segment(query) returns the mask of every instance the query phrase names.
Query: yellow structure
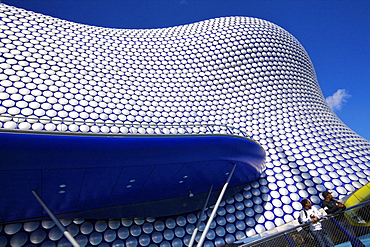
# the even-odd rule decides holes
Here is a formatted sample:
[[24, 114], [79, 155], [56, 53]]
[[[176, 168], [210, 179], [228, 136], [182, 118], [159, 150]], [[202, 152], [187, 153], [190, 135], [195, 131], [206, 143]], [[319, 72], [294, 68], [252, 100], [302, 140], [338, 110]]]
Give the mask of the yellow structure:
[[[346, 200], [345, 205], [348, 208], [367, 201], [370, 199], [370, 183], [367, 184], [356, 191]], [[362, 216], [361, 207], [360, 209], [352, 210], [348, 212], [345, 213], [346, 218], [349, 220], [352, 225], [363, 226], [370, 226], [370, 222], [369, 220], [365, 220]]]

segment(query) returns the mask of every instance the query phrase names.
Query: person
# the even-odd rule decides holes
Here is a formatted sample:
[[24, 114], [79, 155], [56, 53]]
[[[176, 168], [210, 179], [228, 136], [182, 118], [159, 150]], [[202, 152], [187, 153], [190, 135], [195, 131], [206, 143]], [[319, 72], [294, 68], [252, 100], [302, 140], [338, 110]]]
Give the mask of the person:
[[334, 199], [333, 198], [332, 194], [328, 191], [321, 192], [324, 199], [322, 202], [322, 207], [328, 215], [329, 214], [333, 214], [342, 211], [346, 209], [346, 206], [343, 204]]
[[301, 234], [297, 233], [296, 234], [292, 234], [291, 237], [293, 241], [294, 244], [292, 244], [296, 247], [307, 247], [307, 243], [305, 239]]
[[334, 247], [334, 244], [331, 239], [328, 233], [323, 227], [321, 223], [320, 224], [319, 219], [323, 217], [323, 214], [317, 210], [318, 209], [312, 207], [312, 203], [307, 199], [303, 199], [301, 202], [303, 209], [300, 211], [299, 216], [299, 222], [303, 223], [307, 223], [312, 222], [310, 226], [310, 231], [315, 239], [319, 244], [320, 247]]
[[[325, 199], [322, 202], [322, 207], [328, 215], [338, 213], [346, 209], [346, 206], [340, 202], [334, 199], [330, 191], [324, 191], [321, 196]], [[350, 236], [348, 236], [352, 246], [364, 247], [363, 243], [357, 238], [356, 234], [353, 229], [349, 222], [346, 219], [344, 215], [338, 215], [336, 218], [338, 219], [338, 223], [344, 228], [344, 231]]]

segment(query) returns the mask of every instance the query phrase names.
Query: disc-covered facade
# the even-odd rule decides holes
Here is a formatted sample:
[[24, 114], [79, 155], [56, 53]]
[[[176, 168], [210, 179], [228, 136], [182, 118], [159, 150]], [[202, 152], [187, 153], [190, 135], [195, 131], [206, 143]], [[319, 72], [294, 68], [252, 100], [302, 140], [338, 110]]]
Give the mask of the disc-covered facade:
[[[288, 32], [276, 25], [260, 19], [245, 17], [227, 17], [208, 20], [188, 25], [159, 29], [118, 29], [95, 27], [70, 22], [1, 4], [0, 12], [0, 127], [2, 132], [63, 134], [110, 135], [171, 135], [175, 136], [209, 134], [207, 126], [216, 126], [212, 133], [227, 134], [221, 126], [229, 126], [240, 131], [262, 146], [266, 154], [266, 168], [258, 179], [250, 183], [239, 192], [221, 203], [206, 239], [205, 246], [220, 246], [276, 227], [293, 220], [301, 208], [300, 200], [307, 197], [315, 204], [319, 204], [321, 191], [331, 190], [341, 198], [370, 182], [370, 143], [347, 127], [329, 108], [321, 92], [312, 63], [302, 45]], [[196, 211], [184, 214], [159, 218], [152, 217], [106, 220], [67, 219], [62, 221], [82, 245], [117, 246], [187, 246], [196, 223]], [[44, 246], [53, 246], [67, 241], [49, 220], [0, 225], [0, 246], [14, 243], [18, 246], [33, 244]], [[2, 200], [1, 207], [12, 207]], [[0, 167], [0, 173], [10, 172]], [[0, 181], [1, 190], [7, 186]]]

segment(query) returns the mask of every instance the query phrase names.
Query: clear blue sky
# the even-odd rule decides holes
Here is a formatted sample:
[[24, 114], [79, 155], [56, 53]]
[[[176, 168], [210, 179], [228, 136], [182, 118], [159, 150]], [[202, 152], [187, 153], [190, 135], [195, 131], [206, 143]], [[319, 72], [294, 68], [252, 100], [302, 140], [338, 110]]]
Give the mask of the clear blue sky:
[[255, 17], [267, 20], [281, 26], [296, 37], [306, 49], [313, 62], [321, 88], [325, 97], [330, 99], [333, 109], [343, 122], [360, 135], [370, 140], [370, 0], [226, 0], [86, 0], [2, 0], [2, 2], [11, 5], [71, 21], [97, 26], [121, 28], [155, 28], [186, 24], [215, 17], [228, 16], [246, 16]]

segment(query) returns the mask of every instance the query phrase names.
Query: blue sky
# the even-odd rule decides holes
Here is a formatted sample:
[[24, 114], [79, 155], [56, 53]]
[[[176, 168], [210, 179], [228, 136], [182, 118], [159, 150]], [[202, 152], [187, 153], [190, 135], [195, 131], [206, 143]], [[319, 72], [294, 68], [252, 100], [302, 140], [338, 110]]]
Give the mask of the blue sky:
[[306, 49], [314, 65], [320, 85], [324, 95], [334, 111], [344, 123], [364, 138], [370, 140], [370, 0], [364, 0], [204, 0], [63, 0], [4, 0], [0, 2], [71, 21], [97, 26], [121, 28], [151, 28], [166, 27], [191, 23], [211, 18], [225, 16], [246, 16], [255, 17], [267, 20], [281, 26], [296, 37]]

